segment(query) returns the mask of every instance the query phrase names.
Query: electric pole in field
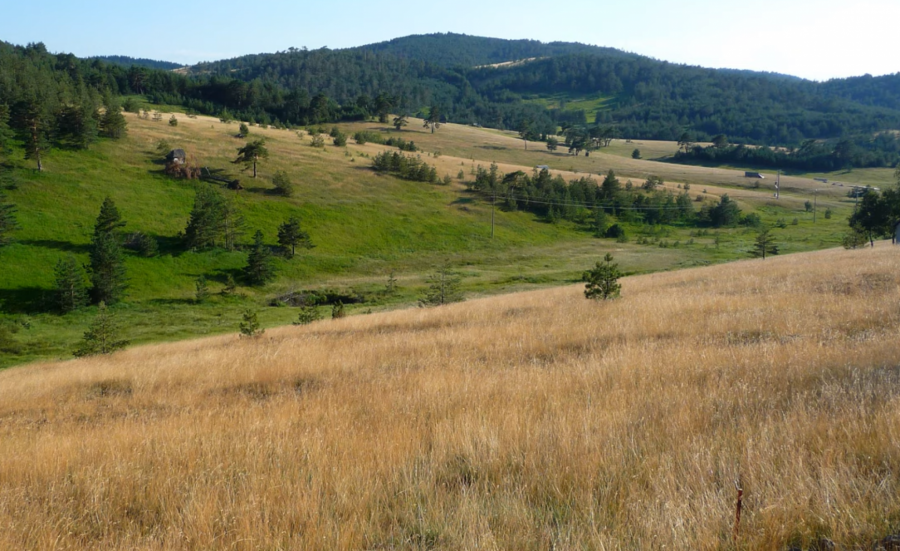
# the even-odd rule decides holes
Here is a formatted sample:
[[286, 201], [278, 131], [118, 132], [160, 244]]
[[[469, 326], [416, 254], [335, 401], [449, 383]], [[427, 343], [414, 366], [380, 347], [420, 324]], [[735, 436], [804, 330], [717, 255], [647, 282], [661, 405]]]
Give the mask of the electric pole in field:
[[817, 215], [817, 195], [818, 189], [815, 189], [814, 192], [814, 211], [813, 209], [814, 215], [814, 224], [816, 223]]
[[494, 222], [495, 200], [495, 193], [492, 194], [491, 209], [491, 239], [495, 238], [494, 237]]

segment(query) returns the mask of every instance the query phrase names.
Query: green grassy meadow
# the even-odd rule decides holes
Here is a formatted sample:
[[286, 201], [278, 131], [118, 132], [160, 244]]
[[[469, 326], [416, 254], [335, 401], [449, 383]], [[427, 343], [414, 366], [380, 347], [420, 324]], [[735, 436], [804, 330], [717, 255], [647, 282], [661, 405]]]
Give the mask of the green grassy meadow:
[[[613, 154], [576, 158], [550, 154], [537, 143], [526, 151], [516, 138], [465, 126], [445, 125], [432, 135], [413, 120], [403, 134], [423, 147], [422, 158], [455, 178], [451, 185], [431, 185], [380, 175], [371, 170], [371, 157], [386, 147], [372, 144], [337, 147], [330, 144], [323, 150], [310, 147], [310, 136], [286, 130], [252, 128], [253, 137], [265, 136], [271, 157], [260, 165], [256, 181], [231, 162], [244, 141], [236, 137], [237, 126], [206, 117], [188, 118], [179, 114], [178, 127], [162, 122], [146, 121], [129, 114], [129, 136], [119, 141], [102, 140], [86, 151], [53, 150], [44, 158], [45, 172], [36, 173], [17, 151], [11, 159], [18, 186], [4, 192], [18, 207], [19, 230], [12, 245], [0, 249], [0, 317], [17, 330], [0, 354], [0, 368], [43, 358], [67, 358], [97, 310], [93, 307], [64, 316], [48, 313], [55, 263], [70, 253], [85, 265], [90, 237], [102, 200], [110, 195], [127, 223], [124, 232], [143, 231], [159, 240], [160, 255], [149, 259], [127, 252], [130, 287], [127, 299], [113, 308], [123, 327], [123, 336], [136, 344], [236, 331], [243, 309], [257, 310], [264, 327], [288, 324], [297, 318], [296, 308], [271, 306], [273, 298], [292, 290], [331, 290], [363, 296], [364, 302], [347, 307], [350, 314], [416, 305], [428, 274], [443, 265], [450, 265], [464, 276], [463, 289], [469, 297], [577, 282], [584, 270], [610, 250], [627, 273], [642, 273], [747, 258], [756, 230], [738, 228], [701, 232], [694, 228], [627, 226], [629, 243], [591, 237], [588, 221], [551, 224], [528, 213], [495, 211], [495, 233], [491, 239], [491, 205], [468, 191], [456, 175], [461, 169], [468, 180], [473, 166], [501, 162], [501, 171], [528, 170], [536, 164], [549, 164], [568, 178], [615, 168], [625, 180], [656, 172], [666, 177], [669, 188], [692, 181], [691, 193], [715, 202], [721, 193], [732, 194], [745, 212], [758, 212], [768, 225], [784, 218], [789, 225], [774, 232], [783, 253], [837, 246], [853, 203], [837, 194], [820, 196], [817, 224], [802, 206], [807, 194], [802, 181], [778, 203], [764, 190], [751, 190], [733, 175], [693, 166], [684, 174], [679, 165], [627, 158]], [[220, 251], [190, 252], [181, 247], [179, 235], [185, 227], [199, 181], [173, 180], [162, 174], [159, 140], [187, 150], [202, 165], [240, 178], [244, 191], [222, 190], [239, 208], [246, 221], [244, 243], [258, 228], [274, 246], [278, 224], [296, 214], [316, 246], [290, 260], [277, 259], [278, 280], [262, 288], [239, 287], [237, 296], [219, 296], [229, 273], [239, 280], [247, 253]], [[288, 171], [297, 190], [290, 199], [271, 194], [270, 176], [277, 170]], [[203, 304], [194, 303], [195, 279], [202, 274], [208, 278], [213, 296]], [[347, 133], [363, 128], [387, 132], [380, 124], [360, 123], [340, 125]], [[387, 276], [394, 271], [399, 287], [391, 296], [384, 292]], [[829, 221], [821, 215], [828, 206], [835, 214]]]

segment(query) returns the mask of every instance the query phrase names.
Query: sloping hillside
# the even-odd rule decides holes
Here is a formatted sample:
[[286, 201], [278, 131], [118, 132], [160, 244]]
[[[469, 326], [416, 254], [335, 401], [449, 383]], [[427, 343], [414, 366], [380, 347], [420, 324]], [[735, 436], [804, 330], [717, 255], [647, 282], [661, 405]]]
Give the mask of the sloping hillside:
[[[900, 249], [885, 247], [873, 250], [836, 250], [629, 278], [618, 301], [595, 303], [584, 299], [578, 286], [491, 298], [436, 309], [399, 311], [269, 331], [260, 339], [243, 340], [233, 336], [132, 349], [105, 358], [43, 364], [0, 372], [0, 548], [227, 549], [294, 548], [365, 549], [730, 548], [763, 549], [808, 548], [825, 536], [847, 548], [864, 548], [898, 529], [900, 481], [900, 375], [896, 339], [900, 324]], [[743, 515], [735, 533], [736, 483], [743, 489]]]

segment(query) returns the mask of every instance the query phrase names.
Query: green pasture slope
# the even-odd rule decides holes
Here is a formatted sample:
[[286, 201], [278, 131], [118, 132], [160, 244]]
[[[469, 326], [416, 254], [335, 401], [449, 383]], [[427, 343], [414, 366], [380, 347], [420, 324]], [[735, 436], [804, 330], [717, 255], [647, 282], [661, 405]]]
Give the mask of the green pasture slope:
[[[13, 244], [0, 249], [0, 345], [0, 368], [40, 359], [67, 357], [97, 311], [94, 306], [64, 316], [52, 312], [53, 269], [60, 258], [72, 254], [84, 265], [94, 223], [104, 196], [112, 197], [127, 224], [125, 232], [142, 231], [159, 240], [160, 256], [146, 259], [128, 251], [126, 262], [130, 283], [127, 299], [113, 308], [123, 328], [123, 337], [135, 344], [237, 331], [242, 310], [256, 309], [264, 326], [286, 325], [297, 318], [296, 308], [273, 306], [273, 298], [293, 289], [333, 289], [347, 295], [362, 295], [364, 302], [347, 307], [351, 314], [415, 305], [425, 285], [425, 277], [439, 266], [450, 265], [464, 276], [463, 290], [470, 296], [577, 282], [582, 271], [610, 250], [629, 274], [697, 265], [746, 257], [756, 232], [742, 227], [697, 235], [694, 228], [652, 228], [629, 225], [630, 244], [592, 237], [585, 223], [548, 223], [528, 213], [495, 211], [495, 238], [490, 237], [491, 205], [470, 193], [459, 181], [449, 185], [431, 185], [378, 175], [369, 168], [371, 145], [315, 149], [292, 131], [252, 129], [267, 138], [272, 158], [260, 167], [261, 177], [254, 181], [230, 163], [242, 142], [234, 137], [237, 128], [209, 119], [185, 120], [177, 127], [129, 118], [129, 136], [119, 141], [102, 140], [86, 151], [54, 150], [44, 158], [45, 171], [37, 174], [17, 149], [9, 160], [18, 185], [3, 192], [18, 206], [19, 225]], [[275, 246], [277, 226], [291, 215], [298, 215], [316, 247], [289, 260], [277, 259], [278, 280], [260, 289], [239, 285], [236, 296], [219, 295], [229, 273], [239, 281], [247, 252], [185, 251], [180, 241], [193, 201], [196, 182], [164, 177], [155, 144], [161, 138], [198, 154], [206, 164], [241, 176], [244, 191], [221, 190], [235, 201], [246, 220], [245, 244], [256, 229], [264, 231], [267, 242]], [[797, 218], [799, 223], [775, 231], [784, 253], [837, 245], [850, 208], [838, 205], [836, 215], [813, 226], [810, 214], [765, 204], [741, 204], [745, 211], [757, 210], [767, 222]], [[277, 170], [289, 171], [298, 189], [291, 199], [273, 195], [268, 177]], [[201, 304], [194, 303], [196, 277], [207, 276], [213, 297]], [[399, 289], [391, 296], [383, 291], [389, 273], [395, 272]]]

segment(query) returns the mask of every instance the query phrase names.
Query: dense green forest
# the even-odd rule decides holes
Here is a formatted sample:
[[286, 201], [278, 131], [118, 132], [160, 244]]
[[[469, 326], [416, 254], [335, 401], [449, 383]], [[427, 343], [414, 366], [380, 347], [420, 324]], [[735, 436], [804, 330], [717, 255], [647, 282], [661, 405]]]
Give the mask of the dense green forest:
[[106, 63], [120, 65], [127, 67], [134, 65], [148, 68], [166, 70], [172, 70], [182, 67], [183, 65], [171, 62], [144, 58], [135, 58], [127, 56], [113, 55], [109, 56], [94, 56], [87, 58], [90, 60], [96, 59]]
[[[741, 160], [771, 166], [805, 166], [821, 170], [839, 166], [893, 166], [898, 160], [897, 141], [885, 138], [882, 131], [900, 129], [900, 75], [851, 78], [819, 83], [779, 75], [681, 66], [615, 50], [578, 44], [513, 41], [445, 34], [417, 36], [342, 51], [292, 49], [272, 54], [251, 55], [192, 67], [188, 75], [120, 62], [126, 58], [80, 60], [69, 54], [49, 54], [41, 43], [22, 47], [0, 43], [0, 102], [11, 111], [11, 124], [24, 136], [26, 126], [32, 125], [32, 138], [84, 145], [92, 128], [101, 125], [97, 113], [104, 96], [141, 95], [154, 104], [181, 106], [189, 111], [274, 125], [302, 125], [377, 117], [386, 123], [388, 112], [425, 116], [437, 111], [439, 120], [523, 131], [533, 140], [557, 133], [559, 127], [586, 126], [591, 118], [620, 138], [677, 140], [688, 131], [695, 142], [726, 134], [732, 143], [794, 147], [791, 155], [737, 150], [724, 157], [722, 150], [686, 152], [681, 161], [734, 162]], [[593, 112], [554, 108], [540, 98], [557, 96], [606, 98]], [[796, 153], [810, 139], [824, 141], [811, 157], [808, 143], [802, 156]], [[485, 64], [533, 58], [528, 62], [497, 68]], [[850, 142], [850, 155], [838, 145]], [[35, 132], [36, 119], [47, 128]]]

